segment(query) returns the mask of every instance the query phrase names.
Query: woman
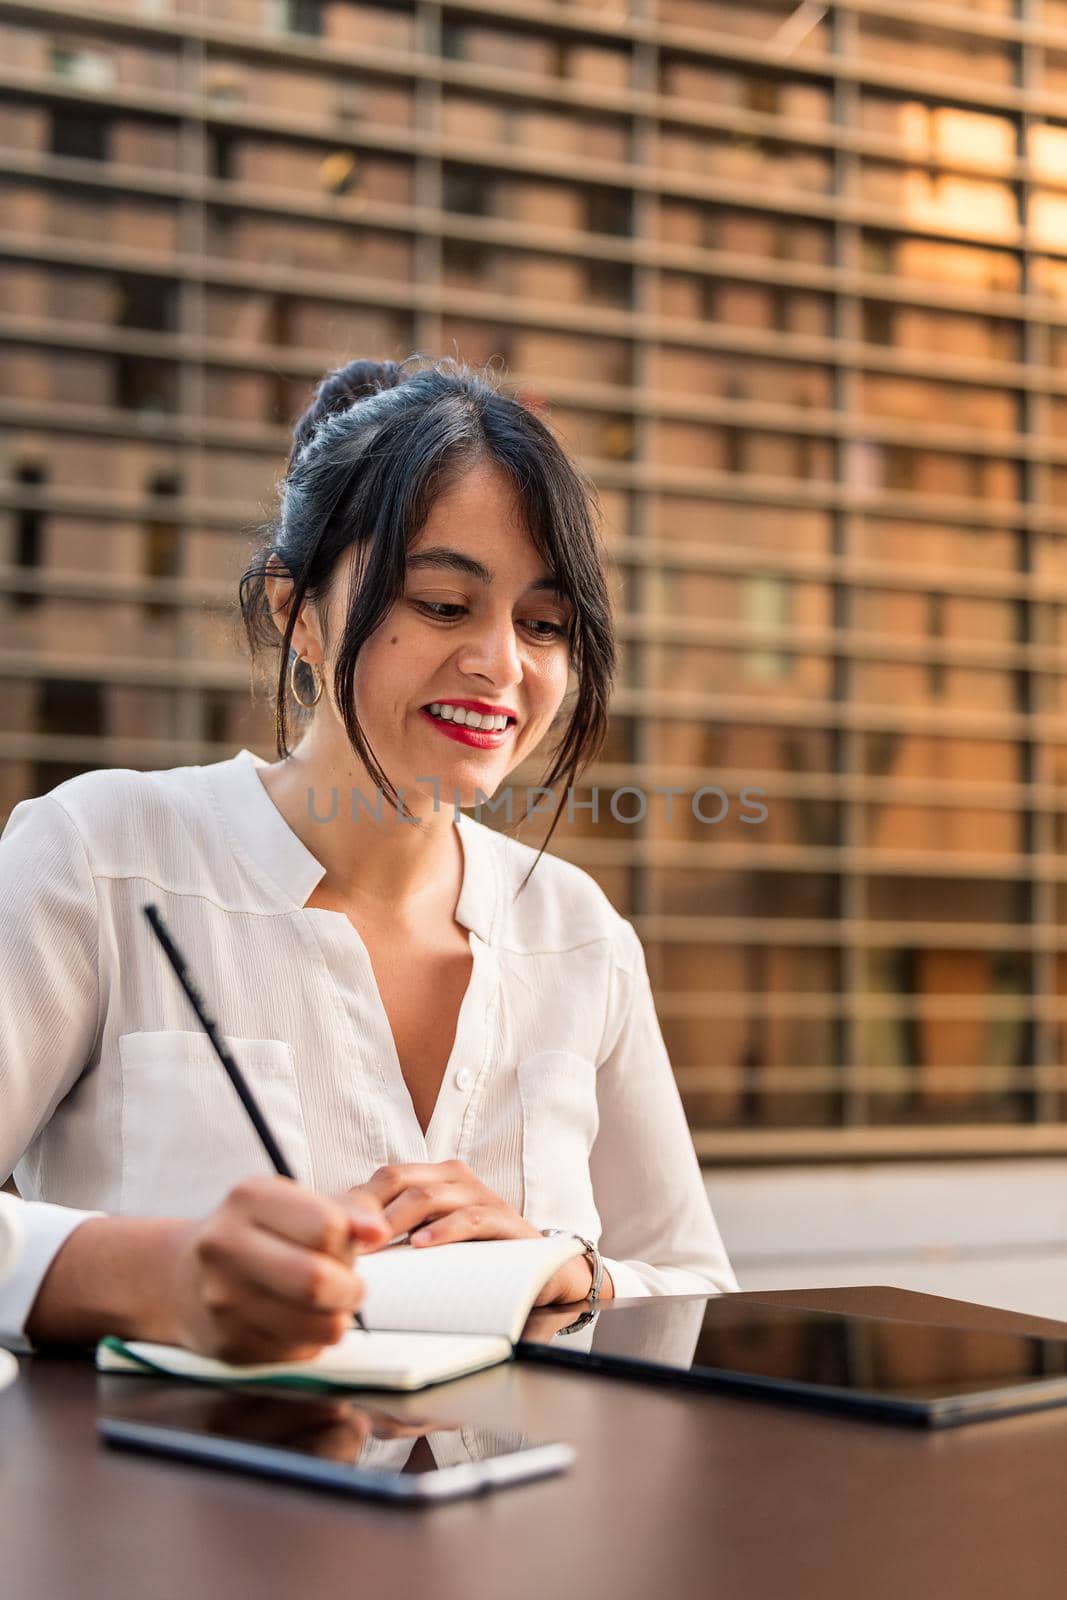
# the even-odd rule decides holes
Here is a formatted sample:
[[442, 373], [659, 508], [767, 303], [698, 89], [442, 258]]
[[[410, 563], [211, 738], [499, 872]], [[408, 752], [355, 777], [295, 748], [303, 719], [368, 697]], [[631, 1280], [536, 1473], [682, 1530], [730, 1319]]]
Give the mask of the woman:
[[[229, 761], [155, 772], [91, 771], [15, 807], [0, 843], [0, 1173], [12, 1172], [26, 1204], [27, 1246], [16, 1277], [0, 1289], [0, 1339], [21, 1349], [51, 1338], [92, 1339], [107, 1331], [178, 1343], [236, 1361], [302, 1359], [340, 1338], [363, 1294], [354, 1258], [407, 1231], [415, 1249], [459, 1239], [526, 1237], [556, 1227], [603, 1245], [601, 1297], [736, 1288], [710, 1209], [653, 1007], [640, 941], [588, 874], [468, 817], [555, 728], [574, 673], [570, 710], [544, 785], [571, 784], [602, 744], [616, 649], [588, 488], [543, 422], [480, 375], [449, 361], [414, 367], [356, 362], [326, 377], [297, 429], [275, 527], [241, 582], [242, 617], [254, 655], [281, 646], [276, 705], [279, 760], [269, 764], [245, 750]], [[276, 1178], [142, 916], [155, 900], [192, 965], [298, 1179]], [[539, 1305], [589, 1297], [602, 1264], [592, 1247], [549, 1280]], [[305, 729], [289, 748], [290, 705]]]

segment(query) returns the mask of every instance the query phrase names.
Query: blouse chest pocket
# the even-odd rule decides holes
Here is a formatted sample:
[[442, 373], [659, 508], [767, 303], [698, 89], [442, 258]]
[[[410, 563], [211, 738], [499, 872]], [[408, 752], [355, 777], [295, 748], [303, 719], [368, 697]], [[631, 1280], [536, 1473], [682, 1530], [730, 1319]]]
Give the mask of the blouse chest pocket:
[[517, 1070], [523, 1122], [524, 1217], [538, 1227], [566, 1227], [598, 1240], [601, 1227], [593, 1192], [589, 1159], [599, 1126], [595, 1065], [575, 1052], [552, 1050], [534, 1053], [520, 1060]]
[[[244, 1177], [273, 1173], [273, 1167], [236, 1092], [205, 1034], [199, 1032], [161, 1029], [120, 1035], [122, 1171], [121, 1212], [132, 1215], [201, 1216], [215, 1207]], [[301, 1108], [292, 1046], [284, 1040], [224, 1037], [298, 1182], [311, 1185], [310, 1151]]]

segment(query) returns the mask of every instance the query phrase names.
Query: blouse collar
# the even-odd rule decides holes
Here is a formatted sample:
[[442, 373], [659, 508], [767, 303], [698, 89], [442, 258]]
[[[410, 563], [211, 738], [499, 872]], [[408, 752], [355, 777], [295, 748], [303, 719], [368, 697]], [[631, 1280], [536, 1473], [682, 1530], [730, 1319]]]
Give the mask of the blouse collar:
[[[204, 769], [227, 825], [246, 852], [281, 891], [301, 908], [327, 871], [287, 823], [255, 771], [269, 763], [244, 747], [235, 757]], [[497, 880], [489, 828], [460, 812], [454, 818], [463, 851], [464, 873], [455, 915], [460, 925], [475, 933], [484, 942], [489, 944], [497, 905]]]

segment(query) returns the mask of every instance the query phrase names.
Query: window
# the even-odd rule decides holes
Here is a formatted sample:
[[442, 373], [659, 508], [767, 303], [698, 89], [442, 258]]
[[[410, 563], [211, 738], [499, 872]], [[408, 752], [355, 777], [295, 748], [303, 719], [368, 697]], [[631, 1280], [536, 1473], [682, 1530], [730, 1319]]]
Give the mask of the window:
[[319, 36], [322, 32], [322, 9], [321, 0], [271, 0], [271, 10], [273, 14], [274, 26], [280, 31], [309, 36]]
[[248, 697], [228, 691], [208, 688], [203, 691], [201, 699], [202, 711], [202, 736], [205, 742], [227, 747], [227, 755], [231, 754], [233, 745], [252, 737], [247, 726]]
[[234, 163], [236, 140], [228, 133], [218, 130], [211, 130], [208, 135], [208, 167], [210, 175], [221, 180], [229, 181], [235, 178]]
[[58, 679], [44, 679], [40, 686], [38, 725], [42, 734], [68, 734], [81, 736], [100, 735], [104, 732], [104, 701], [103, 686], [99, 682]]
[[175, 411], [177, 404], [177, 372], [172, 364], [150, 358], [125, 355], [119, 355], [113, 358], [114, 388], [114, 404], [120, 408], [148, 414], [161, 414]]
[[332, 151], [321, 160], [318, 170], [319, 181], [322, 188], [336, 195], [349, 195], [358, 191], [361, 185], [361, 167], [359, 159], [351, 150], [341, 149]]
[[81, 763], [74, 761], [38, 761], [33, 764], [32, 793], [37, 796], [45, 794], [55, 787], [71, 778], [95, 769], [99, 764], [94, 761]]
[[443, 241], [442, 252], [443, 273], [446, 282], [454, 286], [485, 287], [489, 284], [494, 255], [490, 247], [474, 241], [447, 238]]
[[461, 214], [485, 216], [490, 214], [490, 203], [492, 191], [491, 175], [468, 168], [446, 167], [443, 174], [443, 205], [446, 212], [457, 212]]
[[[762, 634], [773, 633], [787, 628], [790, 623], [790, 584], [772, 573], [747, 576], [742, 585], [742, 616], [755, 632]], [[751, 678], [771, 681], [789, 676], [791, 668], [791, 655], [768, 640], [767, 644], [744, 652], [745, 674]]]
[[[15, 519], [13, 565], [28, 572], [34, 572], [42, 566], [43, 524], [42, 513], [36, 508], [24, 506], [17, 510]], [[31, 494], [46, 482], [45, 468], [36, 463], [24, 463], [17, 466], [14, 473], [15, 484]], [[27, 611], [40, 605], [43, 596], [33, 591], [16, 589], [11, 603], [20, 610]]]
[[631, 196], [628, 191], [602, 187], [587, 188], [583, 193], [584, 225], [586, 232], [628, 235], [632, 233]]
[[90, 111], [85, 112], [73, 109], [55, 109], [52, 114], [50, 149], [53, 155], [106, 162], [109, 155], [109, 123], [107, 118]]
[[54, 42], [51, 47], [50, 62], [52, 72], [57, 76], [89, 89], [106, 89], [115, 81], [115, 63], [112, 55], [104, 51], [87, 47], [83, 45]]
[[630, 267], [624, 264], [607, 261], [593, 261], [584, 264], [586, 297], [592, 302], [609, 306], [624, 307], [629, 306], [632, 296], [632, 273]]
[[[181, 493], [181, 481], [176, 473], [156, 473], [151, 476], [147, 487], [149, 496], [162, 502], [158, 512], [151, 515], [145, 525], [142, 551], [143, 571], [146, 577], [173, 579], [180, 574], [182, 540], [180, 523], [173, 517], [166, 516], [166, 503]], [[167, 603], [150, 602], [145, 605], [145, 617], [156, 620], [173, 615], [175, 608]]]
[[114, 321], [118, 326], [158, 331], [171, 331], [177, 327], [177, 286], [171, 281], [122, 273], [114, 278]]

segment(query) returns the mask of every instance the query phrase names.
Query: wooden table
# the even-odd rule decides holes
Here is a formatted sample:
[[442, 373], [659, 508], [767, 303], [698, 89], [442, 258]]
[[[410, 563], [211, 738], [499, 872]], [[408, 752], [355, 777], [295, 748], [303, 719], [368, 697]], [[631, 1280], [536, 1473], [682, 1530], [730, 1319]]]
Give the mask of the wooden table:
[[[86, 1352], [24, 1357], [20, 1379], [0, 1396], [0, 1594], [21, 1600], [359, 1600], [363, 1596], [463, 1600], [551, 1597], [566, 1600], [801, 1600], [1059, 1600], [1067, 1586], [1067, 1407], [935, 1432], [730, 1396], [511, 1363], [392, 1404], [446, 1420], [479, 1422], [573, 1442], [580, 1455], [569, 1473], [471, 1500], [427, 1508], [397, 1507], [101, 1447], [93, 1430], [101, 1385], [149, 1380], [98, 1377]], [[1063, 1335], [1066, 1325], [887, 1288], [755, 1294], [744, 1298]]]

